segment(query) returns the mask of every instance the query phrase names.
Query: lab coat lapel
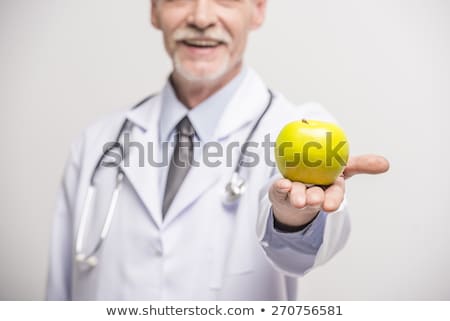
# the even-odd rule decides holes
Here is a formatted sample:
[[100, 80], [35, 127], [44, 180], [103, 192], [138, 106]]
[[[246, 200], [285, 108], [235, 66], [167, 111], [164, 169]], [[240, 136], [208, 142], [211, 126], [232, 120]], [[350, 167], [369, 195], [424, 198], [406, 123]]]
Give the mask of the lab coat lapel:
[[[160, 156], [158, 146], [158, 125], [161, 102], [160, 96], [156, 96], [146, 103], [138, 108], [130, 111], [126, 116], [134, 125], [132, 129], [130, 140], [134, 145], [129, 149], [129, 163], [125, 165], [123, 161], [121, 166], [128, 180], [135, 190], [139, 198], [145, 206], [156, 225], [160, 228], [162, 223], [162, 219], [160, 199], [160, 192], [158, 184], [159, 176], [159, 167], [153, 166], [149, 162], [149, 157], [153, 159]], [[138, 144], [144, 148], [144, 153], [142, 153], [141, 147], [136, 147]]]

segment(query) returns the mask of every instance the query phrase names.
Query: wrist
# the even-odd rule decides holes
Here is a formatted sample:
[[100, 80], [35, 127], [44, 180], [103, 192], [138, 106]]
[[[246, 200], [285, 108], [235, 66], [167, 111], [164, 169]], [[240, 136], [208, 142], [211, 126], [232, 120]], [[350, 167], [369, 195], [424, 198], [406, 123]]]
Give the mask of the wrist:
[[311, 224], [317, 217], [320, 213], [320, 210], [313, 210], [310, 215], [308, 215], [301, 220], [280, 220], [276, 214], [275, 209], [272, 208], [273, 222], [273, 227], [277, 230], [281, 232], [291, 233], [298, 232], [303, 230]]
[[308, 223], [314, 219], [320, 211], [320, 208], [307, 206], [301, 209], [289, 207], [283, 208], [279, 208], [273, 205], [272, 206], [272, 211], [275, 218], [281, 223], [285, 225], [294, 226], [299, 226], [304, 225]]

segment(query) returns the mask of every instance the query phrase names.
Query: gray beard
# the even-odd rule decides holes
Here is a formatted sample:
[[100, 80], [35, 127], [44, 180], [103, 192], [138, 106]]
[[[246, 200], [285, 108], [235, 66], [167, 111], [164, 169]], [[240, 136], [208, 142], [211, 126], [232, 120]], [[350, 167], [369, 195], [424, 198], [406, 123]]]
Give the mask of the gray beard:
[[198, 83], [215, 81], [223, 76], [228, 72], [231, 67], [230, 63], [230, 59], [227, 57], [226, 61], [214, 72], [203, 75], [198, 75], [191, 72], [185, 69], [179, 60], [176, 53], [173, 60], [173, 68], [180, 76], [189, 81]]

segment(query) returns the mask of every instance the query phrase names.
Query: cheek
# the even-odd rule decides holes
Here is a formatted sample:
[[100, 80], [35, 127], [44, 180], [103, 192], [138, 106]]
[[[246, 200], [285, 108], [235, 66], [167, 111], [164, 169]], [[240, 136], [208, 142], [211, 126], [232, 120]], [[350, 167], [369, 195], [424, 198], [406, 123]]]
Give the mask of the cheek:
[[231, 15], [223, 17], [224, 25], [225, 29], [229, 32], [232, 38], [232, 48], [233, 52], [241, 52], [245, 47], [247, 40], [247, 36], [251, 29], [251, 21], [249, 16], [241, 14], [237, 15], [235, 14]]
[[172, 36], [175, 31], [182, 23], [182, 17], [183, 17], [181, 13], [173, 12], [169, 13], [171, 14], [162, 14], [160, 17], [160, 24], [161, 30], [163, 34], [164, 40], [167, 46], [173, 47], [174, 45], [173, 37]]
[[243, 52], [245, 48], [247, 42], [248, 32], [248, 28], [246, 25], [242, 25], [242, 22], [240, 27], [234, 30], [234, 34], [232, 35], [233, 39], [233, 51], [237, 54], [239, 54]]

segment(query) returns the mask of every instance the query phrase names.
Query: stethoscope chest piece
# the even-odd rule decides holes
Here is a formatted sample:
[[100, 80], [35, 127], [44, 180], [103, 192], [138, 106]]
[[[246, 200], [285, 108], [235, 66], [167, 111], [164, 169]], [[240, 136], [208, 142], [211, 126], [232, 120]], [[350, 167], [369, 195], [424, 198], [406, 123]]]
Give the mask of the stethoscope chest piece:
[[224, 199], [223, 201], [225, 205], [229, 205], [234, 203], [239, 200], [241, 196], [245, 193], [247, 186], [245, 179], [242, 178], [237, 172], [233, 172], [232, 176], [230, 180], [227, 184], [225, 188], [225, 192]]

